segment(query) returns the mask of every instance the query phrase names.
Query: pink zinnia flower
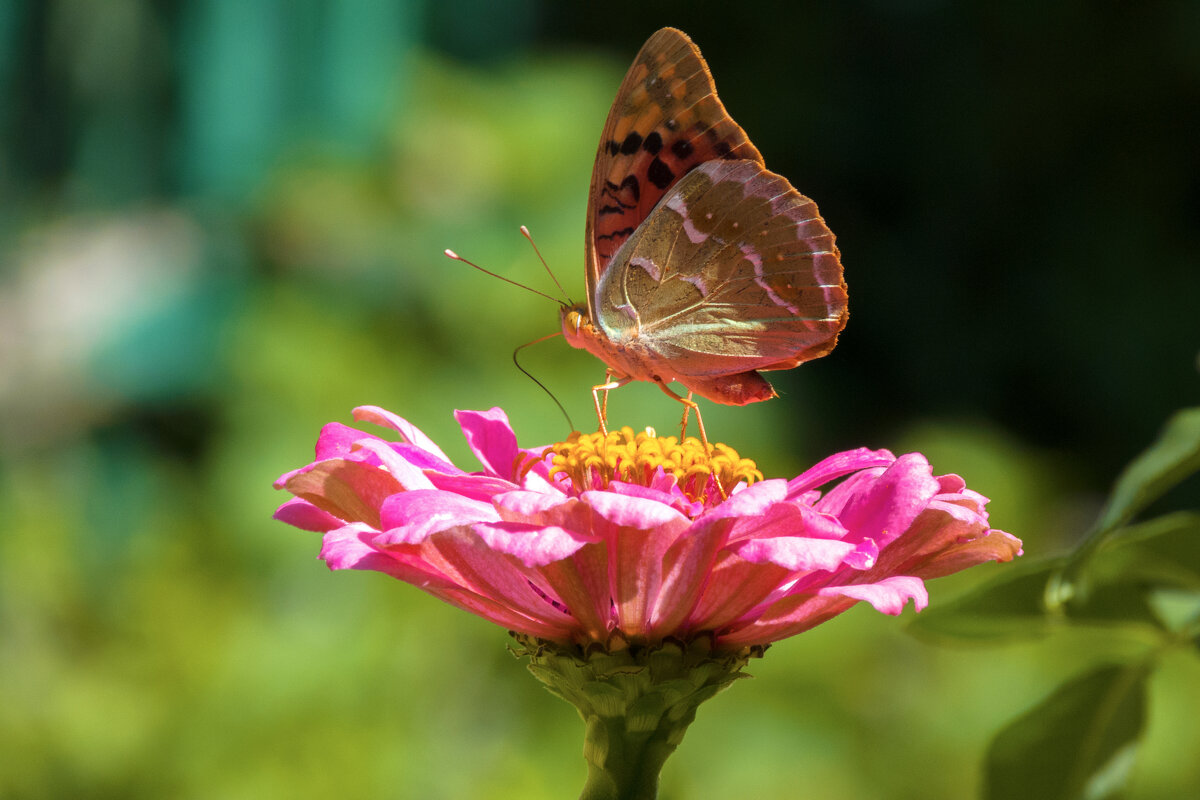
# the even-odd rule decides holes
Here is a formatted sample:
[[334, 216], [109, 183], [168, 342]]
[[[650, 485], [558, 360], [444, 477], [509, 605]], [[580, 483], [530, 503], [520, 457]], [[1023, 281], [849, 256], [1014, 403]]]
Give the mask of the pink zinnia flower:
[[325, 535], [321, 556], [331, 568], [381, 571], [520, 634], [563, 645], [614, 641], [649, 644], [708, 636], [715, 651], [733, 652], [804, 632], [864, 600], [883, 613], [899, 614], [910, 598], [918, 611], [928, 603], [924, 581], [987, 561], [1008, 561], [1021, 552], [1019, 539], [989, 527], [985, 497], [968, 489], [957, 475], [935, 476], [924, 456], [860, 449], [832, 455], [793, 479], [762, 479], [752, 462], [717, 444], [709, 458], [694, 439], [683, 443], [629, 431], [581, 435], [547, 448], [521, 449], [503, 411], [457, 412], [457, 419], [483, 470], [468, 472], [454, 465], [434, 442], [408, 422], [376, 406], [355, 409], [355, 420], [378, 424], [392, 433], [387, 439], [333, 422], [318, 437], [315, 461], [280, 478], [275, 485], [296, 495], [277, 510], [275, 518]]

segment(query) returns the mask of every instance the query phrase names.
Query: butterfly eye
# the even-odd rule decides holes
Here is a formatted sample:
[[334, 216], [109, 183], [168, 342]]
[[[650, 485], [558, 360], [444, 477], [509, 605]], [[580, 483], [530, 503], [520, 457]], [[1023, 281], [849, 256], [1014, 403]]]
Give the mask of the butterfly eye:
[[564, 309], [561, 317], [563, 334], [572, 345], [579, 348], [580, 344], [575, 344], [580, 338], [580, 331], [584, 324], [584, 317], [578, 309], [572, 308]]

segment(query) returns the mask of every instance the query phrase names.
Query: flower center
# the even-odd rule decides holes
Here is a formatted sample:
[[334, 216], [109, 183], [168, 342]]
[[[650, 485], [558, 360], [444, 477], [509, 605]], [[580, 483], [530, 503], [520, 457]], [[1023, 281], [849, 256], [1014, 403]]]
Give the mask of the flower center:
[[613, 480], [650, 487], [657, 478], [659, 467], [666, 476], [673, 476], [680, 489], [693, 501], [712, 503], [725, 498], [739, 482], [753, 483], [764, 478], [753, 460], [741, 458], [733, 448], [721, 443], [713, 443], [707, 453], [699, 440], [691, 436], [681, 442], [675, 437], [658, 437], [652, 428], [635, 434], [631, 428], [625, 427], [606, 434], [573, 432], [567, 440], [550, 446], [549, 451], [553, 453], [551, 476], [561, 474], [570, 479], [577, 490], [603, 489]]

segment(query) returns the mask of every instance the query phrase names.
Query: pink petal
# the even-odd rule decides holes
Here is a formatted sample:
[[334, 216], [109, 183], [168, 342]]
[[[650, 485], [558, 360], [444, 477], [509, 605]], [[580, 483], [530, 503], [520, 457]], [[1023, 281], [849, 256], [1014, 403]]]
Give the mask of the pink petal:
[[649, 488], [668, 494], [673, 498], [671, 505], [690, 517], [698, 516], [703, 510], [703, 503], [696, 501], [691, 501], [680, 487], [674, 475], [667, 475], [664, 469], [660, 466], [655, 468], [649, 482]]
[[343, 526], [344, 522], [328, 513], [319, 509], [307, 501], [300, 498], [294, 498], [281, 504], [272, 517], [276, 519], [304, 530], [319, 532], [325, 532]]
[[380, 571], [424, 588], [435, 586], [446, 588], [456, 586], [453, 582], [434, 569], [407, 555], [382, 552], [372, 543], [379, 531], [361, 523], [353, 523], [328, 532], [324, 537], [320, 557], [333, 570], [348, 569]]
[[865, 538], [857, 543], [853, 553], [847, 556], [844, 562], [850, 568], [861, 571], [869, 570], [876, 565], [879, 555], [879, 548], [872, 538]]
[[732, 546], [730, 550], [746, 561], [755, 564], [772, 563], [792, 571], [835, 570], [842, 566], [844, 560], [855, 551], [855, 544], [841, 541], [793, 536], [774, 537], [744, 540]]
[[390, 428], [400, 433], [404, 440], [435, 456], [442, 461], [451, 463], [449, 458], [445, 454], [428, 436], [406, 420], [391, 412], [376, 406], [362, 406], [354, 409], [353, 415], [355, 420], [371, 422], [382, 427]]
[[[571, 487], [569, 479], [562, 478], [555, 480], [550, 479], [539, 465], [523, 473], [521, 483], [522, 488], [532, 491], [543, 492], [556, 492], [561, 494]], [[522, 456], [526, 455], [523, 450]]]
[[[967, 501], [976, 507], [985, 518], [987, 517], [986, 507], [990, 501], [988, 498], [980, 493], [964, 487], [962, 490], [956, 493], [963, 501]], [[944, 492], [939, 494], [946, 494]]]
[[[873, 563], [875, 552], [873, 544], [840, 541], [845, 532], [836, 519], [796, 503], [785, 502], [772, 505], [758, 517], [736, 518], [726, 553], [713, 570], [701, 599], [688, 623], [690, 628], [719, 630], [744, 616], [779, 592], [786, 581], [794, 581], [796, 573], [817, 570], [811, 579], [822, 584], [828, 580], [830, 572], [847, 567], [860, 571]], [[780, 536], [781, 531], [796, 534]]]
[[942, 576], [988, 560], [1006, 561], [1020, 553], [1021, 541], [999, 531], [989, 530], [986, 516], [974, 498], [964, 495], [938, 495], [918, 517], [907, 532], [882, 552], [878, 567], [879, 574], [908, 574], [925, 578]]
[[503, 601], [484, 596], [470, 590], [460, 588], [448, 589], [419, 587], [445, 602], [510, 630], [556, 641], [569, 641], [577, 625], [568, 615], [558, 612], [555, 620], [530, 617], [507, 605]]
[[709, 576], [701, 598], [687, 624], [688, 628], [694, 630], [721, 630], [758, 606], [794, 574], [791, 570], [771, 563], [752, 564], [731, 553], [725, 553], [718, 559]]
[[460, 475], [468, 473], [449, 462], [413, 444], [401, 442], [393, 442], [388, 444], [394, 452], [406, 461], [422, 470], [428, 470], [450, 475]]
[[810, 538], [841, 540], [847, 535], [847, 531], [837, 518], [802, 504], [789, 502], [780, 502], [767, 507], [756, 514], [747, 516], [738, 516], [730, 533], [730, 542], [784, 535], [804, 536]]
[[856, 476], [839, 485], [816, 505], [822, 511], [831, 510], [841, 501], [845, 504], [835, 513], [855, 541], [870, 537], [883, 549], [904, 533], [939, 490], [938, 481], [933, 478], [928, 462], [921, 454], [911, 453], [902, 456], [873, 480], [868, 482]]
[[455, 415], [471, 450], [489, 473], [499, 478], [510, 479], [514, 476], [518, 453], [517, 440], [506, 415], [500, 408], [496, 407], [486, 411], [454, 411]]
[[473, 499], [489, 501], [497, 495], [512, 491], [518, 487], [510, 481], [484, 474], [473, 474], [465, 473], [453, 475], [446, 475], [435, 472], [430, 472], [426, 474], [432, 485], [436, 488], [444, 491], [451, 492]]
[[499, 516], [490, 504], [438, 490], [414, 490], [393, 495], [384, 501], [381, 511], [381, 527], [385, 530], [376, 540], [380, 546], [408, 544], [419, 544], [434, 534], [458, 527], [469, 526], [478, 522], [491, 522], [499, 520]]
[[618, 627], [629, 637], [643, 637], [650, 626], [650, 614], [660, 591], [665, 553], [679, 535], [689, 527], [689, 520], [674, 509], [656, 501], [598, 491], [583, 492], [580, 498], [594, 510], [593, 531], [607, 541], [609, 590]]
[[380, 525], [379, 510], [385, 499], [403, 490], [401, 484], [388, 472], [361, 462], [343, 459], [330, 459], [310, 465], [300, 472], [288, 478], [284, 488], [321, 509], [347, 522], [364, 522], [376, 528]]
[[363, 440], [358, 443], [361, 451], [373, 453], [381, 466], [389, 472], [405, 490], [423, 490], [433, 488], [433, 484], [420, 468], [407, 461], [387, 443], [377, 440]]
[[926, 512], [937, 511], [948, 515], [965, 525], [986, 526], [987, 520], [986, 512], [972, 499], [964, 496], [946, 495], [937, 495], [928, 505]]
[[578, 628], [577, 623], [567, 615], [557, 612], [557, 619], [553, 620], [529, 617], [508, 606], [502, 601], [483, 596], [466, 589], [441, 589], [431, 588], [425, 590], [434, 596], [452, 605], [498, 625], [506, 629], [554, 641], [569, 641], [573, 632]]
[[273, 483], [273, 488], [277, 489], [284, 489], [290, 479], [309, 470], [312, 465], [311, 463], [301, 467], [285, 472], [278, 477]]
[[889, 450], [872, 451], [866, 448], [859, 448], [854, 450], [838, 453], [824, 459], [792, 480], [788, 482], [788, 497], [794, 499], [802, 494], [853, 472], [870, 467], [886, 467], [896, 459]]
[[835, 617], [854, 605], [858, 600], [840, 596], [826, 597], [813, 594], [796, 594], [782, 598], [757, 615], [747, 616], [746, 621], [735, 626], [730, 630], [721, 633], [719, 640], [721, 648], [730, 649], [755, 644], [764, 644], [799, 634]]
[[534, 589], [526, 571], [519, 568], [511, 561], [493, 549], [470, 528], [460, 527], [448, 529], [433, 535], [420, 547], [420, 554], [424, 560], [461, 586], [482, 597], [487, 598], [530, 619], [569, 630], [575, 623], [566, 612]]
[[1021, 540], [1005, 532], [993, 529], [988, 531], [986, 536], [947, 547], [920, 564], [914, 572], [921, 577], [927, 579], [948, 575], [987, 561], [1008, 562], [1023, 552]]
[[598, 490], [583, 492], [580, 497], [596, 514], [615, 526], [644, 530], [659, 528], [669, 528], [680, 530], [688, 526], [689, 520], [672, 507], [654, 500], [637, 497], [630, 497]]
[[[557, 488], [548, 493], [519, 490], [495, 495], [491, 501], [505, 522], [544, 525], [553, 531], [553, 541], [533, 543], [531, 552], [520, 552], [515, 546], [492, 540], [492, 546], [515, 555], [529, 566], [538, 566], [540, 581], [569, 608], [588, 638], [604, 638], [609, 630], [611, 601], [608, 597], [607, 550], [592, 528], [592, 511], [579, 499], [565, 497]], [[486, 537], [486, 532], [476, 525], [475, 530]]]
[[551, 619], [540, 619], [523, 614], [502, 602], [464, 587], [430, 564], [411, 554], [378, 550], [369, 543], [377, 532], [356, 523], [326, 534], [321, 556], [332, 569], [350, 569], [379, 571], [407, 582], [455, 606], [507, 628], [540, 637], [562, 641], [568, 640], [575, 626], [568, 617], [547, 604]]
[[[949, 474], [936, 477], [939, 483], [939, 494], [945, 493], [960, 494], [966, 487], [965, 481], [959, 476], [955, 474]], [[986, 505], [986, 498], [984, 502]]]
[[891, 615], [899, 615], [908, 599], [913, 599], [916, 611], [924, 610], [928, 603], [928, 595], [923, 582], [920, 578], [909, 576], [892, 576], [871, 584], [856, 584], [823, 588], [817, 593], [822, 596], [841, 596], [869, 602], [877, 611]]
[[[524, 490], [515, 490], [492, 496], [491, 501], [502, 519], [509, 522], [561, 526], [566, 527], [581, 535], [590, 530], [591, 513], [589, 507], [579, 499], [555, 493], [542, 493]], [[594, 542], [597, 537], [589, 537]]]
[[318, 437], [316, 448], [316, 460], [340, 457], [351, 457], [355, 442], [366, 439], [380, 440], [378, 437], [340, 423], [332, 422], [323, 426]]
[[606, 487], [606, 491], [630, 497], [637, 497], [654, 501], [673, 508], [681, 513], [690, 517], [699, 513], [703, 507], [701, 503], [690, 501], [673, 481], [660, 481], [657, 487], [648, 487], [614, 480]]
[[542, 577], [566, 606], [579, 624], [578, 636], [584, 641], [603, 640], [614, 625], [609, 588], [607, 549], [603, 543], [590, 543], [578, 550], [572, 557], [544, 565], [539, 570]]
[[730, 530], [736, 522], [735, 518], [715, 516], [695, 523], [673, 543], [664, 555], [662, 585], [650, 613], [651, 630], [666, 635], [676, 633], [693, 613], [707, 585], [720, 548], [727, 542]]
[[788, 483], [781, 479], [768, 479], [753, 484], [733, 494], [725, 501], [710, 511], [706, 516], [733, 517], [750, 517], [785, 499], [788, 493]]
[[493, 550], [513, 556], [527, 567], [539, 567], [568, 558], [590, 541], [572, 531], [557, 526], [535, 525], [507, 522], [481, 523], [473, 524], [472, 529]]
[[553, 460], [553, 453], [548, 453], [546, 447], [531, 449], [519, 448], [517, 459], [522, 465], [521, 487], [529, 491], [562, 493], [571, 486], [570, 480], [560, 475], [553, 479], [549, 476]]

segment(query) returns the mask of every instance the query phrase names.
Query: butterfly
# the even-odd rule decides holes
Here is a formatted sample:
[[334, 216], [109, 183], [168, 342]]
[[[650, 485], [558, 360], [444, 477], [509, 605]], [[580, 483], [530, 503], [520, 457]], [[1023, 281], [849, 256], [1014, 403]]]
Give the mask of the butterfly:
[[[831, 352], [847, 319], [847, 292], [835, 239], [810, 199], [798, 193], [785, 178], [766, 169], [762, 157], [717, 97], [712, 76], [696, 45], [680, 30], [665, 28], [652, 34], [636, 57], [618, 91], [601, 136], [590, 187], [585, 233], [587, 305], [565, 306], [561, 314], [562, 332], [569, 345], [592, 353], [606, 364], [606, 382], [593, 388], [601, 431], [606, 431], [606, 415], [598, 394], [636, 380], [653, 382], [685, 406], [684, 430], [690, 411], [696, 411], [702, 440], [708, 444], [694, 394], [722, 404], [744, 405], [778, 396], [761, 371], [788, 369]], [[666, 386], [675, 380], [688, 391], [685, 398]]]

